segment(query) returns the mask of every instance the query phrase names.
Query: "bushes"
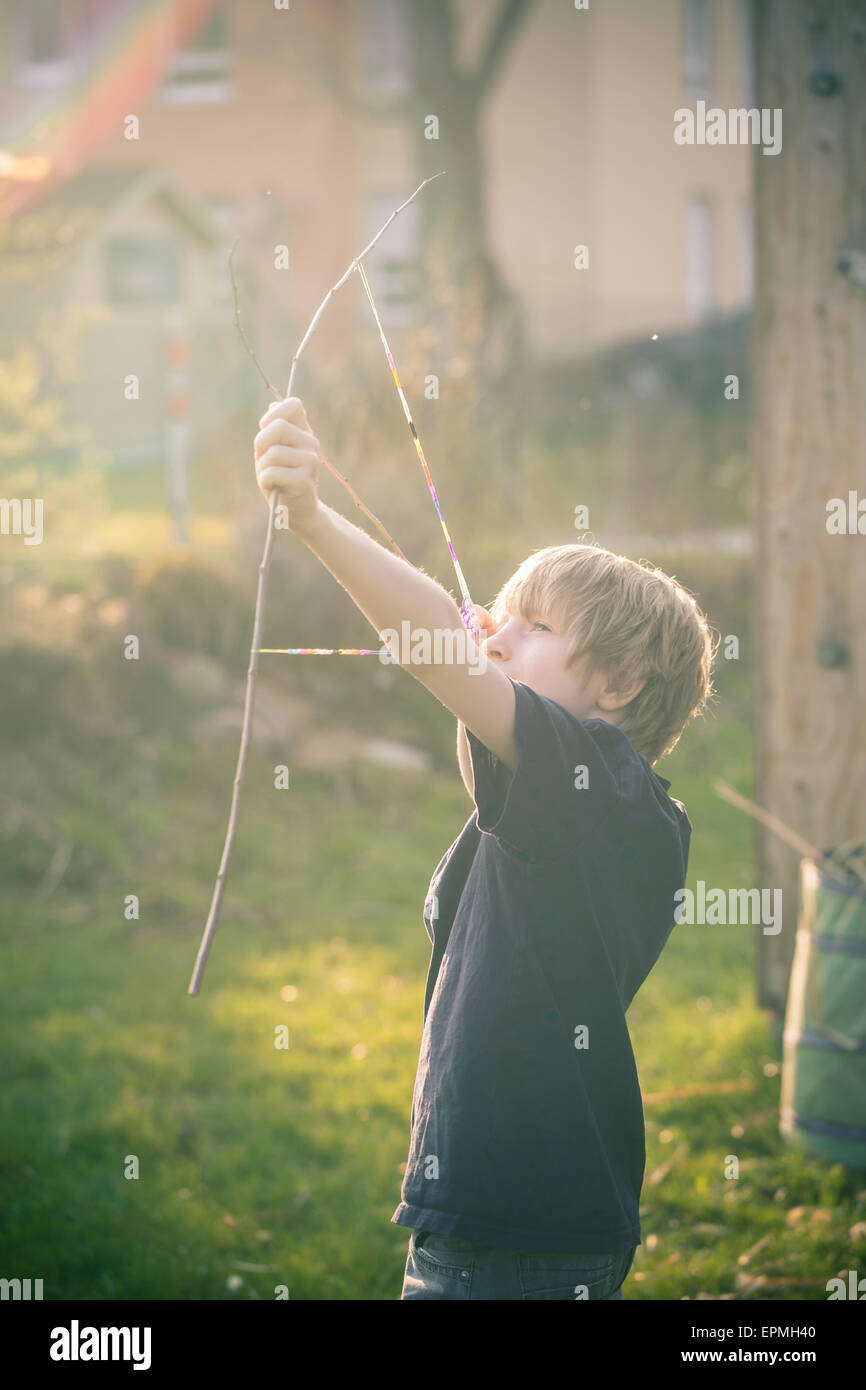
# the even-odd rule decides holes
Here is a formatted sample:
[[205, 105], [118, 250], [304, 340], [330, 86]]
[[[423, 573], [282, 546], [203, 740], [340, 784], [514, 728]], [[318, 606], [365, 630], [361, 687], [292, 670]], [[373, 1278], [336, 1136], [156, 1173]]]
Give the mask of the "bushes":
[[148, 561], [138, 573], [133, 608], [143, 624], [164, 646], [176, 651], [208, 656], [230, 670], [244, 670], [249, 650], [254, 598], [254, 589], [247, 593], [212, 566], [193, 557], [167, 556]]
[[17, 641], [0, 652], [3, 678], [0, 682], [0, 752], [4, 773], [3, 815], [0, 821], [0, 874], [6, 882], [33, 886], [42, 880], [54, 853], [67, 842], [73, 851], [66, 882], [87, 885], [98, 863], [116, 860], [117, 833], [130, 813], [135, 818], [136, 796], [146, 784], [146, 770], [130, 752], [129, 721], [118, 719], [98, 664], [80, 651]]
[[[227, 686], [218, 663], [245, 669], [251, 619], [250, 603], [224, 576], [198, 561], [174, 556], [135, 570], [121, 557], [103, 557], [97, 569], [70, 591], [68, 585], [39, 588], [34, 612], [19, 604], [18, 625], [0, 651], [0, 743], [5, 795], [0, 824], [0, 879], [34, 889], [43, 879], [54, 854], [62, 861], [66, 844], [73, 850], [63, 879], [67, 887], [94, 887], [129, 863], [129, 845], [163, 833], [159, 812], [164, 750], [185, 747], [193, 718], [212, 701], [210, 693], [181, 679], [190, 661], [205, 657], [215, 666], [217, 698], [223, 698]], [[140, 640], [140, 659], [126, 660], [123, 640], [132, 633]], [[38, 642], [27, 634], [38, 630]]]

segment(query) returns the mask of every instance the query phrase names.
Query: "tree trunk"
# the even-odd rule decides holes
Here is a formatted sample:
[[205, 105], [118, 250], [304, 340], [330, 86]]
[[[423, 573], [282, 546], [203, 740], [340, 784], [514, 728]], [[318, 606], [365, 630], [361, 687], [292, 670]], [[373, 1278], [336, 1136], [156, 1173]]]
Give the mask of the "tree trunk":
[[[498, 487], [511, 507], [521, 503], [520, 457], [527, 411], [519, 392], [526, 364], [526, 336], [522, 309], [516, 297], [502, 279], [488, 248], [481, 114], [495, 72], [531, 4], [506, 3], [491, 29], [492, 49], [488, 47], [480, 72], [464, 73], [456, 66], [455, 23], [449, 0], [411, 7], [413, 75], [410, 121], [417, 147], [417, 166], [422, 177], [445, 169], [446, 177], [426, 189], [420, 253], [428, 290], [420, 318], [430, 329], [433, 348], [445, 374], [468, 401], [476, 435], [482, 436], [498, 475]], [[439, 119], [438, 139], [427, 139], [424, 123], [431, 114]]]
[[[757, 266], [753, 361], [755, 383], [754, 454], [759, 476], [758, 555], [759, 559], [757, 800], [822, 850], [866, 833], [866, 627], [863, 622], [866, 587], [866, 534], [828, 534], [828, 503], [853, 491], [866, 500], [866, 24], [866, 0], [765, 0], [756, 7], [757, 105], [783, 111], [782, 151], [773, 157], [756, 148]], [[759, 833], [760, 886], [782, 889], [783, 927], [777, 936], [759, 931], [759, 1003], [783, 1011], [797, 925], [798, 856], [768, 832]]]

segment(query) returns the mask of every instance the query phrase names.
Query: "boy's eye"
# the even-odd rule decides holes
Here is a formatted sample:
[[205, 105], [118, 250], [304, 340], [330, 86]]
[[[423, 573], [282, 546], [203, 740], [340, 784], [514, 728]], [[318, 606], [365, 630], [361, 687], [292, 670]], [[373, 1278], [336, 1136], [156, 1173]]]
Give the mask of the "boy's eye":
[[532, 623], [532, 627], [540, 627], [547, 631], [552, 630], [545, 624], [539, 620]]

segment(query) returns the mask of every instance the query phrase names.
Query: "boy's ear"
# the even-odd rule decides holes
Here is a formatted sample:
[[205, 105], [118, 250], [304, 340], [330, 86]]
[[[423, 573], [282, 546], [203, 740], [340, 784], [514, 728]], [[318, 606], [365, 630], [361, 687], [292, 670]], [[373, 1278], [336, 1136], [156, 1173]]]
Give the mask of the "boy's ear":
[[621, 689], [613, 689], [608, 686], [596, 696], [596, 702], [600, 708], [612, 711], [623, 707], [634, 699], [645, 686], [647, 677], [643, 675]]

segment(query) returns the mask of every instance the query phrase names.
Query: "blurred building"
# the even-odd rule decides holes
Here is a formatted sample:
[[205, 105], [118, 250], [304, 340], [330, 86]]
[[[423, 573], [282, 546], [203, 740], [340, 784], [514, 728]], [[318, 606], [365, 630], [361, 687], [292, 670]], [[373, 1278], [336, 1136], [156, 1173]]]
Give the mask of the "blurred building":
[[[206, 384], [217, 365], [207, 357], [207, 334], [203, 332], [213, 300], [213, 254], [222, 237], [208, 205], [165, 168], [103, 168], [93, 164], [56, 185], [49, 195], [14, 217], [5, 242], [3, 346], [12, 346], [21, 330], [40, 322], [66, 322], [79, 339], [80, 368], [65, 405], [115, 461], [149, 461], [164, 453], [166, 420], [206, 411], [209, 394]], [[191, 372], [187, 370], [191, 342], [196, 346]], [[55, 394], [63, 394], [62, 384], [54, 383]]]
[[[485, 115], [485, 148], [489, 164], [489, 211], [494, 250], [506, 276], [522, 297], [537, 353], [560, 361], [657, 332], [679, 330], [749, 306], [752, 294], [752, 147], [740, 146], [682, 146], [673, 142], [674, 111], [701, 101], [726, 109], [753, 105], [753, 62], [749, 0], [606, 0], [583, 11], [541, 2], [531, 14]], [[589, 248], [589, 271], [574, 271], [572, 251], [577, 244]]]
[[[321, 0], [307, 6], [274, 0], [5, 0], [0, 7], [0, 230], [19, 229], [40, 218], [74, 241], [63, 200], [91, 192], [97, 221], [69, 294], [92, 295], [108, 316], [91, 345], [98, 380], [131, 371], [130, 306], [118, 300], [118, 284], [139, 282], [134, 321], [164, 326], [177, 305], [230, 381], [239, 364], [226, 253], [236, 237], [243, 320], [261, 361], [282, 392], [296, 343], [324, 293], [385, 218], [420, 183], [417, 134], [400, 102], [412, 85], [411, 0]], [[674, 111], [700, 100], [725, 108], [752, 105], [750, 0], [593, 0], [585, 11], [559, 0], [535, 0], [518, 21], [482, 113], [480, 134], [489, 251], [523, 310], [531, 348], [539, 362], [564, 365], [621, 343], [698, 324], [748, 307], [752, 293], [751, 146], [685, 147], [674, 142]], [[418, 272], [419, 203], [392, 226], [367, 268], [385, 323], [398, 330], [413, 320], [412, 277]], [[478, 62], [502, 9], [501, 0], [454, 0], [456, 61], [462, 71]], [[323, 318], [315, 349], [330, 356], [351, 353], [354, 334], [370, 314], [361, 294], [343, 293]], [[141, 418], [128, 420], [137, 437], [122, 442], [124, 413], [109, 433], [119, 455], [141, 448]], [[125, 189], [127, 226], [108, 232], [119, 211], [108, 189]], [[165, 399], [151, 390], [154, 436]], [[143, 179], [140, 212], [133, 212], [135, 174]], [[574, 267], [578, 246], [588, 248], [588, 269]]]

